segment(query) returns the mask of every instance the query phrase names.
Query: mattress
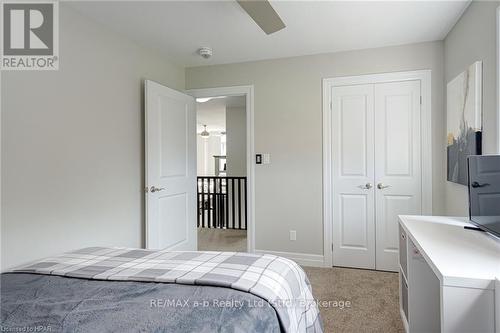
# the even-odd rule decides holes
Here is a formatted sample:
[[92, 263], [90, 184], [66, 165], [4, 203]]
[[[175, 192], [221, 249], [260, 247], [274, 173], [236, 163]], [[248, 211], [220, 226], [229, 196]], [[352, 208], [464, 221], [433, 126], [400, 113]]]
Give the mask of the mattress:
[[13, 269], [8, 273], [26, 273], [82, 279], [121, 282], [152, 282], [168, 284], [193, 285], [208, 287], [222, 287], [254, 295], [274, 307], [282, 333], [322, 333], [323, 329], [318, 307], [313, 295], [310, 283], [303, 269], [293, 261], [273, 255], [231, 252], [197, 251], [176, 251], [111, 247], [89, 247], [38, 260]]

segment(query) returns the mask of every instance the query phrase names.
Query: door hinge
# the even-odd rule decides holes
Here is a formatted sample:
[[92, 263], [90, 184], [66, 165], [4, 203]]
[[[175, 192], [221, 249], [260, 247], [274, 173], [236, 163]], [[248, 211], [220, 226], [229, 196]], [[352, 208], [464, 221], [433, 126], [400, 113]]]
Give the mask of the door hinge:
[[332, 102], [331, 100], [329, 104], [330, 108], [330, 111], [332, 111]]
[[420, 96], [420, 105], [422, 105], [422, 100], [423, 100], [422, 96]]
[[333, 242], [331, 245], [331, 250], [333, 253]]

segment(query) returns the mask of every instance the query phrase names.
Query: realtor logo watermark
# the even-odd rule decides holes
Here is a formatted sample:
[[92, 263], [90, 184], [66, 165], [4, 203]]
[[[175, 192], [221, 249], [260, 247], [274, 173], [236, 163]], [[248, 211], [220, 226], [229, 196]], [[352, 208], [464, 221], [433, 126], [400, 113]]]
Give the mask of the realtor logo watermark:
[[57, 70], [59, 61], [58, 9], [58, 5], [57, 1], [41, 1], [37, 2], [17, 1], [2, 1], [0, 15], [2, 19], [1, 29], [1, 50], [0, 69], [5, 70]]

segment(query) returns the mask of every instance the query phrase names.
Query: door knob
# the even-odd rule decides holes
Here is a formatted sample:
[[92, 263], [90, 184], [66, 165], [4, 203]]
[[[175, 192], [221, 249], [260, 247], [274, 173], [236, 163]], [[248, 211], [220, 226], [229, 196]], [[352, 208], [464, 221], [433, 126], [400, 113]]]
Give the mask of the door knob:
[[373, 187], [371, 183], [367, 183], [364, 185], [360, 185], [359, 188], [364, 189], [371, 189]]
[[471, 187], [476, 188], [480, 188], [489, 186], [491, 185], [487, 183], [481, 184], [476, 181], [475, 181], [471, 183]]
[[165, 189], [163, 188], [156, 188], [155, 186], [151, 186], [150, 190], [152, 193], [162, 191]]
[[382, 183], [378, 183], [377, 186], [378, 189], [384, 189], [390, 187], [390, 185], [385, 185]]

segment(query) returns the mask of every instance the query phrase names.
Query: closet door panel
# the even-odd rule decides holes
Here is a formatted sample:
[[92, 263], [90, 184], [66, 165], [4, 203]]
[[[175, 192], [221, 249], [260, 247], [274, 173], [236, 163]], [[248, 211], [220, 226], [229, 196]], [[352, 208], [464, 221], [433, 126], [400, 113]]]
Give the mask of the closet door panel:
[[379, 270], [398, 271], [398, 215], [406, 215], [421, 214], [421, 168], [420, 125], [421, 108], [420, 101], [420, 81], [410, 81], [375, 84], [374, 90], [375, 148], [375, 166], [376, 236], [376, 268]]
[[374, 190], [373, 186], [374, 176], [374, 114], [373, 85], [359, 85], [357, 86], [335, 87], [331, 90], [332, 102], [332, 121], [333, 145], [332, 149], [333, 207], [333, 265], [340, 266], [366, 268], [375, 269], [375, 247]]

